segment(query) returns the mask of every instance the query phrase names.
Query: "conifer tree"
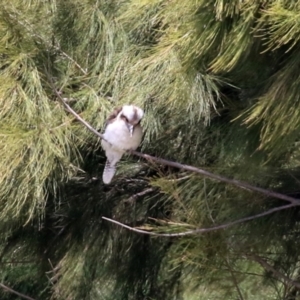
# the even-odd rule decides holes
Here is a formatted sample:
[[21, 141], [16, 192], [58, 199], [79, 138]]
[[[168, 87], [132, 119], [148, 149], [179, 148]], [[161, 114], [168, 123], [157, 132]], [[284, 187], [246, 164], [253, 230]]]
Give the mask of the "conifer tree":
[[[105, 158], [98, 138], [62, 106], [61, 99], [97, 130], [102, 131], [106, 118], [115, 106], [132, 103], [143, 108], [146, 113], [142, 123], [145, 133], [141, 149], [144, 153], [204, 169], [217, 174], [295, 198], [299, 198], [299, 82], [299, 1], [225, 0], [48, 0], [1, 0], [0, 21], [0, 154], [0, 298], [5, 300], [26, 298], [59, 300], [108, 299], [296, 299], [299, 295], [299, 209], [297, 203], [284, 209], [287, 203], [280, 199], [159, 163], [128, 156], [122, 160], [112, 184], [105, 186], [101, 180]], [[277, 212], [223, 229], [180, 236], [175, 235], [200, 228], [209, 228], [256, 215], [269, 210]], [[173, 233], [174, 237], [153, 236], [130, 231], [104, 220], [102, 216], [151, 233]]]

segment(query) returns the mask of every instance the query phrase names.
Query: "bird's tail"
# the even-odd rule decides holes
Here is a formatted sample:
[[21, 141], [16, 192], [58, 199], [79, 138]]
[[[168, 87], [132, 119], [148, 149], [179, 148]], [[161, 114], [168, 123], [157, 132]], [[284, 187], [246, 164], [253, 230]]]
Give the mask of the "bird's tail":
[[115, 164], [111, 164], [109, 160], [107, 158], [105, 166], [103, 173], [103, 181], [105, 184], [109, 184], [111, 181], [116, 171], [116, 166]]

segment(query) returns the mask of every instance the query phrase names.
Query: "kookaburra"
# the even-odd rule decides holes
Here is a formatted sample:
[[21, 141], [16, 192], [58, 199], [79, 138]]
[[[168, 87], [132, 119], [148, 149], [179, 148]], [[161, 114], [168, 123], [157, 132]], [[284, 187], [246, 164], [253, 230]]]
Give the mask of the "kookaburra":
[[131, 105], [124, 105], [123, 107], [117, 108], [112, 113], [108, 118], [106, 122], [106, 127], [103, 136], [104, 138], [101, 142], [102, 147], [105, 151], [107, 159], [103, 174], [103, 181], [106, 185], [110, 183], [116, 171], [116, 165], [126, 151], [127, 150], [136, 150], [140, 144], [142, 139], [143, 132], [141, 127], [140, 122], [144, 114], [143, 110], [137, 106]]

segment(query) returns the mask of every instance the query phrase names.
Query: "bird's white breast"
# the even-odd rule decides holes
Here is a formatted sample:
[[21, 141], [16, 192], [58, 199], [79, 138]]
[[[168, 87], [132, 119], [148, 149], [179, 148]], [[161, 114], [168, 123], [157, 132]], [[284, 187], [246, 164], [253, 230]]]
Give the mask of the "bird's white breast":
[[[122, 119], [116, 119], [116, 120], [109, 124], [107, 126], [105, 130], [104, 135], [105, 140], [111, 144], [112, 146], [109, 145], [109, 147], [116, 148], [121, 151], [124, 149], [125, 150], [130, 150], [130, 149], [134, 150], [138, 147], [141, 142], [142, 138], [142, 129], [140, 125], [135, 126], [132, 136], [131, 136], [129, 131], [125, 123]], [[105, 150], [107, 149], [108, 145], [102, 139], [102, 145]]]

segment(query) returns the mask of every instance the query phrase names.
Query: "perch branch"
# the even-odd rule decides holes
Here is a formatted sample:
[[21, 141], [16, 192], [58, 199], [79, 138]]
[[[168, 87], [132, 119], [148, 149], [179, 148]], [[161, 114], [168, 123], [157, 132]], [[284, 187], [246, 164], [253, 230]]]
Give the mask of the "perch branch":
[[24, 299], [31, 300], [35, 300], [35, 299], [30, 297], [18, 292], [7, 286], [2, 283], [0, 283], [0, 287], [1, 287], [5, 290], [18, 296]]

